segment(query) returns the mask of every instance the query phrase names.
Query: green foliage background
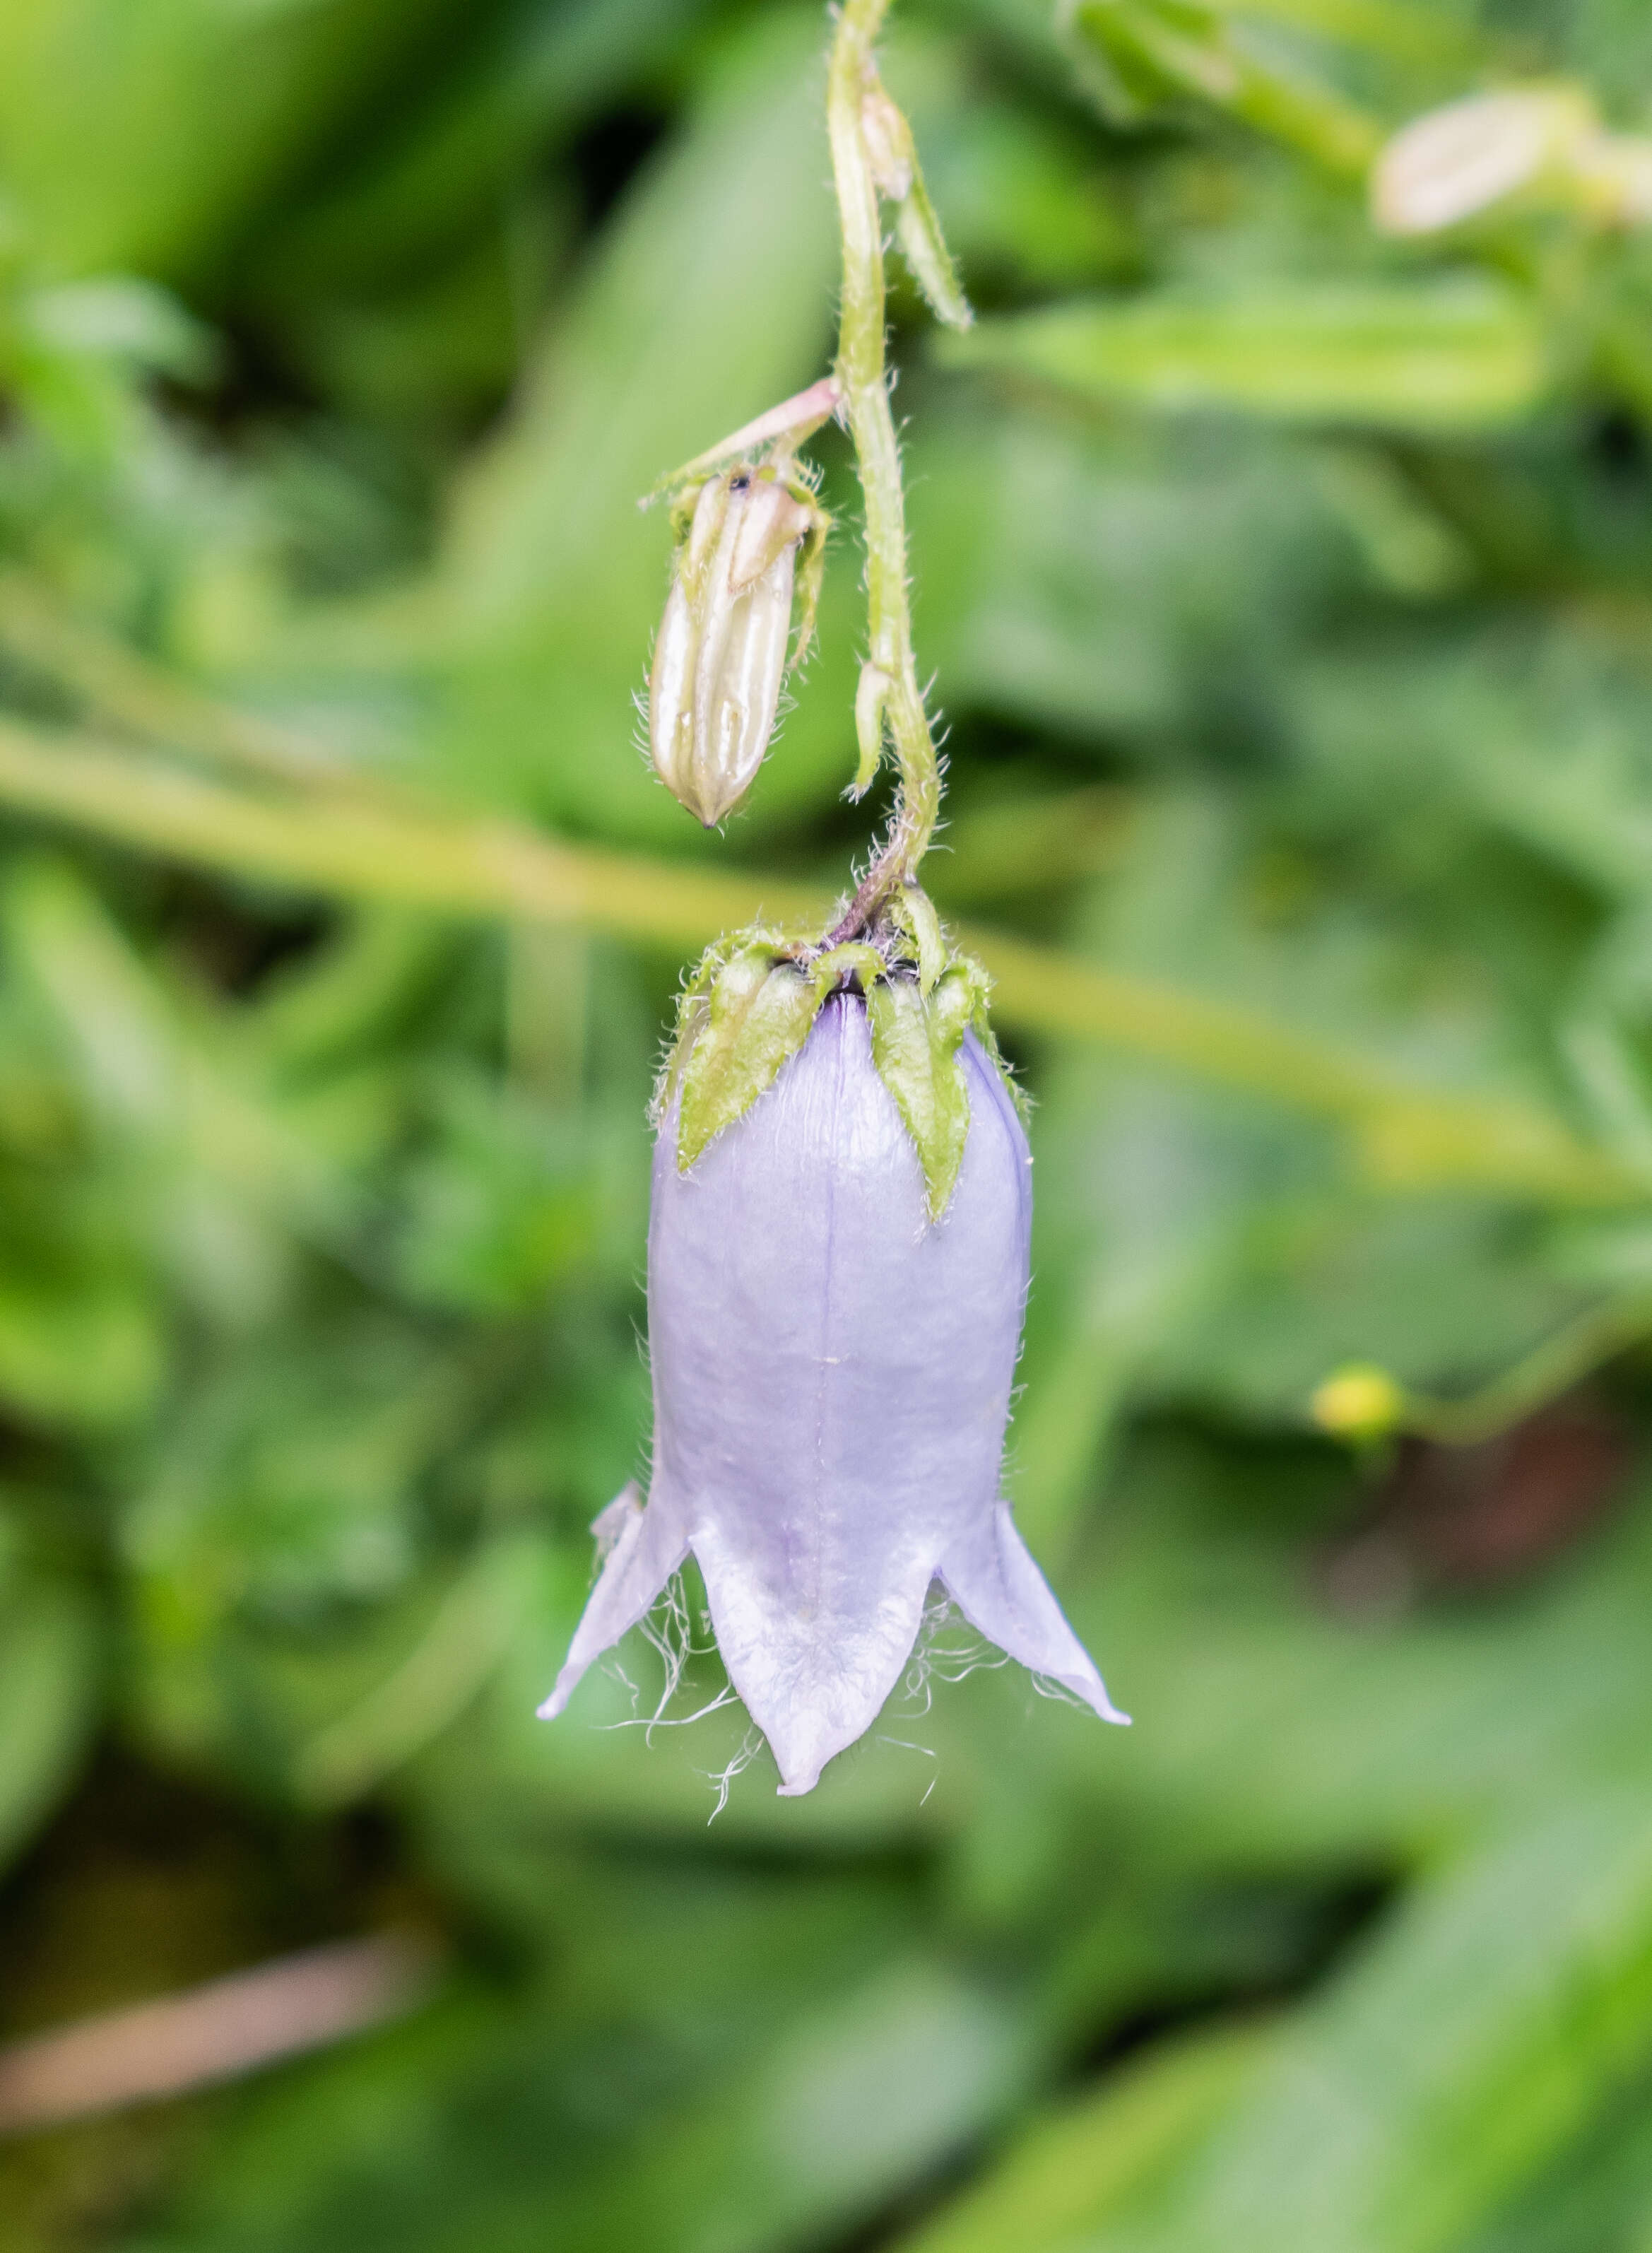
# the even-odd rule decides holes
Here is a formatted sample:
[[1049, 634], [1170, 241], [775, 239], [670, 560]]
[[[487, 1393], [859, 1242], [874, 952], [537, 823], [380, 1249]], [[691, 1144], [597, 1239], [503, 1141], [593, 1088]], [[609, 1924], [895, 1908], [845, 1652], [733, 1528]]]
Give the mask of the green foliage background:
[[[1507, 74], [1576, 74], [1623, 130], [1648, 119], [1652, 18], [1622, 0], [1084, 0], [1058, 33], [1045, 0], [910, 0], [888, 58], [982, 324], [943, 348], [909, 295], [896, 307], [921, 652], [949, 721], [952, 821], [932, 884], [1000, 971], [1000, 1027], [1036, 1100], [1037, 1272], [1010, 1474], [1024, 1526], [1136, 1727], [1122, 1738], [990, 1667], [908, 1699], [803, 1803], [777, 1803], [762, 1755], [708, 1825], [742, 1716], [643, 1734], [623, 1681], [596, 1677], [554, 1729], [533, 1722], [589, 1584], [589, 1520], [645, 1459], [644, 1107], [674, 985], [694, 947], [761, 904], [839, 886], [866, 829], [846, 806], [858, 596], [853, 488], [840, 439], [821, 447], [839, 512], [819, 654], [746, 816], [706, 841], [645, 773], [631, 711], [665, 586], [665, 529], [632, 506], [659, 472], [819, 372], [829, 352], [836, 243], [819, 109], [824, 11], [773, 0], [8, 0], [0, 28], [0, 1650], [1, 2033], [20, 2033], [336, 1936], [409, 1923], [441, 1938], [437, 1986], [401, 2023], [225, 2092], [0, 2146], [0, 2231], [17, 2253], [1652, 2253], [1652, 1510], [1641, 1464], [1652, 1301], [1652, 248], [1535, 213], [1399, 247], [1369, 226], [1363, 173], [1384, 134], [1425, 108]], [[1572, 1325], [1628, 1344], [1544, 1455], [1353, 1453], [1314, 1434], [1312, 1388], [1350, 1356], [1439, 1395], [1468, 1394]]]

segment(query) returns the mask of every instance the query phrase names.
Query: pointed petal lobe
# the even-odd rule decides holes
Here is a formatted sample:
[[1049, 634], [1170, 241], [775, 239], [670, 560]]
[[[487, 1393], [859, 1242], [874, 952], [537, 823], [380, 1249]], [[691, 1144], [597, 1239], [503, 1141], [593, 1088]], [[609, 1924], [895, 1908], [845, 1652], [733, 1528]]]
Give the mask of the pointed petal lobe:
[[645, 1616], [687, 1554], [687, 1535], [666, 1481], [656, 1480], [647, 1508], [642, 1507], [633, 1482], [600, 1514], [592, 1529], [599, 1542], [611, 1545], [550, 1697], [538, 1709], [539, 1718], [548, 1719], [561, 1714], [589, 1666]]
[[824, 1544], [789, 1591], [773, 1558], [709, 1524], [695, 1531], [694, 1551], [704, 1575], [716, 1636], [731, 1681], [770, 1746], [782, 1775], [780, 1796], [800, 1796], [812, 1789], [826, 1762], [868, 1731], [902, 1674], [918, 1634], [932, 1571], [932, 1551], [907, 1541], [901, 1554], [858, 1559], [849, 1544]]
[[956, 1538], [940, 1561], [939, 1574], [949, 1593], [972, 1626], [1030, 1671], [1049, 1678], [1072, 1691], [1105, 1720], [1127, 1726], [1129, 1718], [1113, 1707], [1100, 1676], [1076, 1635], [1015, 1528], [1008, 1504], [1001, 1502]]

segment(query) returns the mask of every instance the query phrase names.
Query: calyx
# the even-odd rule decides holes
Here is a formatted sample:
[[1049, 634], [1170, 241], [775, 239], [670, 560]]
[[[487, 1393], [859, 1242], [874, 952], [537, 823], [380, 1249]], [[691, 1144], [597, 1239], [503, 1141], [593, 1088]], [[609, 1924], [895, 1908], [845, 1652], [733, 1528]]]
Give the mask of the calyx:
[[979, 964], [951, 945], [931, 901], [916, 883], [906, 883], [886, 900], [877, 923], [864, 937], [834, 944], [758, 924], [726, 936], [709, 950], [683, 988], [672, 1047], [656, 1094], [657, 1118], [678, 1100], [677, 1161], [687, 1171], [712, 1140], [746, 1113], [806, 1041], [820, 1008], [833, 994], [848, 990], [864, 997], [875, 1065], [894, 1099], [922, 1167], [931, 1221], [943, 1218], [956, 1183], [969, 1130], [969, 1099], [958, 1053], [966, 1034], [973, 1030], [1018, 1103], [1023, 1100], [998, 1051], [986, 1015], [991, 981]]

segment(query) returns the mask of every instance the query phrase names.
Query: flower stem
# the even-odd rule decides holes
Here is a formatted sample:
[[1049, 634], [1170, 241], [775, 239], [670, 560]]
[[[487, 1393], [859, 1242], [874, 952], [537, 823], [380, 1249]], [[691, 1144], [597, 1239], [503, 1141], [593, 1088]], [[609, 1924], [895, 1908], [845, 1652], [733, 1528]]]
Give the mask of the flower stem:
[[843, 0], [829, 63], [827, 120], [843, 245], [843, 276], [837, 370], [864, 495], [869, 664], [881, 676], [882, 717], [899, 770], [900, 791], [889, 831], [846, 917], [827, 944], [840, 943], [869, 924], [888, 892], [914, 875], [936, 827], [941, 796], [940, 770], [916, 671], [910, 614], [903, 494], [885, 359], [885, 285], [882, 214], [861, 122], [863, 101], [875, 79], [873, 48], [889, 0]]

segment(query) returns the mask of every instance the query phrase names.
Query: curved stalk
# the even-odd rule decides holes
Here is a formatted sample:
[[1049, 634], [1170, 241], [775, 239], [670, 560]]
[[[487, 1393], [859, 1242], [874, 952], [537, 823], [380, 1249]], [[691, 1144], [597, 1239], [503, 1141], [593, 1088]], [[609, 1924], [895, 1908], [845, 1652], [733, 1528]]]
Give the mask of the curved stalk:
[[1479, 1390], [1455, 1400], [1410, 1393], [1406, 1394], [1399, 1429], [1446, 1446], [1470, 1446], [1489, 1440], [1552, 1403], [1614, 1357], [1643, 1342], [1652, 1330], [1652, 1299], [1641, 1293], [1584, 1313]]
[[875, 80], [872, 51], [889, 0], [843, 0], [828, 66], [827, 122], [843, 241], [843, 277], [837, 373], [864, 495], [869, 667], [876, 669], [877, 701], [899, 771], [900, 792], [889, 834], [844, 918], [825, 944], [837, 945], [868, 926], [888, 892], [913, 876], [934, 832], [942, 796], [939, 765], [916, 671], [910, 629], [903, 493], [885, 359], [886, 303], [882, 213], [861, 120], [866, 94]]

